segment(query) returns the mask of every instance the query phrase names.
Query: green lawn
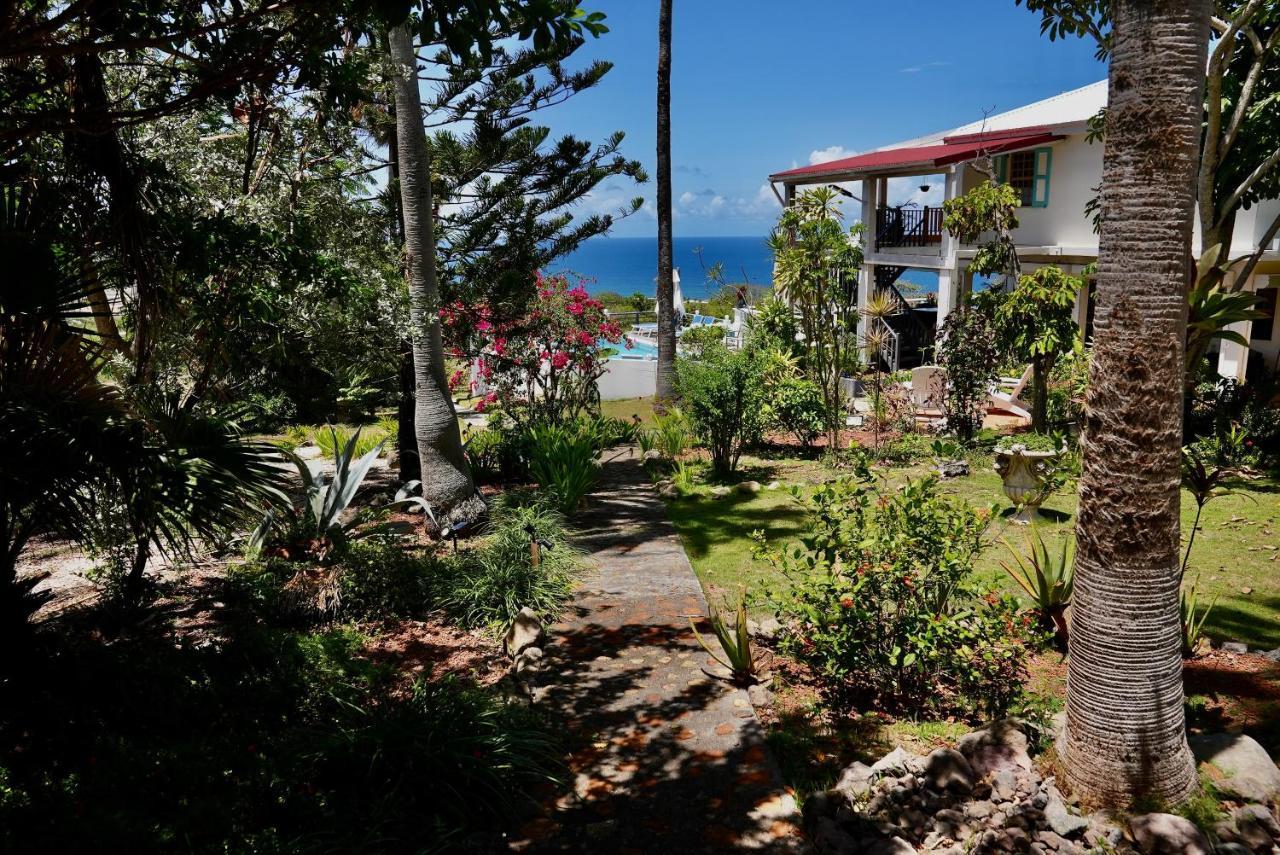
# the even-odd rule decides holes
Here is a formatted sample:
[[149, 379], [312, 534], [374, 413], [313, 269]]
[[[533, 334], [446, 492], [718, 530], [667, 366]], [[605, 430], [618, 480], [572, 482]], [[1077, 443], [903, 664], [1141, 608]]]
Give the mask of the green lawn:
[[[1218, 497], [1206, 507], [1188, 571], [1188, 584], [1199, 576], [1201, 590], [1219, 599], [1205, 627], [1210, 635], [1269, 649], [1280, 647], [1280, 558], [1280, 483], [1268, 479], [1237, 484], [1239, 492]], [[735, 601], [740, 593], [779, 587], [783, 581], [770, 566], [753, 558], [751, 532], [763, 529], [772, 540], [795, 538], [804, 523], [802, 513], [785, 489], [750, 496], [734, 493], [718, 500], [704, 493], [671, 501], [671, 515], [697, 574], [712, 601]], [[944, 483], [945, 490], [974, 504], [998, 506], [990, 531], [993, 542], [980, 558], [976, 571], [980, 578], [1005, 587], [1013, 587], [999, 566], [1008, 553], [997, 541], [1004, 536], [1020, 547], [1026, 530], [1007, 521], [1012, 508], [1003, 495], [997, 474], [978, 466], [972, 475]], [[744, 459], [745, 476], [765, 482], [777, 478], [785, 484], [812, 483], [832, 475], [811, 461]], [[1068, 491], [1045, 501], [1042, 530], [1050, 544], [1059, 544], [1075, 525], [1076, 495]], [[1194, 515], [1194, 501], [1184, 492], [1183, 505], [1184, 544]], [[889, 480], [925, 475], [925, 467], [891, 470]]]

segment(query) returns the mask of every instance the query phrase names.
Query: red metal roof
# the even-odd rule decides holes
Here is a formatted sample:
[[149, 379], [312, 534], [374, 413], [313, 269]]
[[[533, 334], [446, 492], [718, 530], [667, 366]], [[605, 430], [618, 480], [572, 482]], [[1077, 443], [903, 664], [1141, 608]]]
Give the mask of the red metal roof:
[[905, 167], [939, 167], [972, 159], [981, 154], [994, 154], [1028, 147], [1058, 140], [1064, 138], [1045, 127], [1029, 127], [1015, 129], [945, 137], [941, 143], [869, 152], [851, 157], [793, 169], [771, 175], [769, 180], [778, 180], [877, 171]]

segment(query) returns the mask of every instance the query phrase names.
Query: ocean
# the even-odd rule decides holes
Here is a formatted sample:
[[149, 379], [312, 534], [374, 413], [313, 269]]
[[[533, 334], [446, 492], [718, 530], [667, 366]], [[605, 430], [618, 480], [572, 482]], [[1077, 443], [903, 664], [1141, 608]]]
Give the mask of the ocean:
[[[676, 237], [673, 241], [673, 260], [681, 275], [681, 285], [686, 298], [699, 299], [713, 295], [717, 287], [708, 278], [704, 269], [722, 263], [724, 279], [733, 284], [747, 283], [760, 286], [770, 286], [772, 281], [772, 254], [763, 237], [742, 236], [738, 237]], [[551, 265], [549, 272], [568, 272], [586, 277], [588, 290], [596, 293], [608, 291], [629, 295], [639, 292], [652, 298], [656, 292], [657, 244], [656, 237], [636, 238], [598, 237], [587, 241], [576, 251]], [[900, 281], [914, 283], [913, 293], [932, 293], [937, 291], [937, 275], [935, 271], [913, 269], [906, 272]]]

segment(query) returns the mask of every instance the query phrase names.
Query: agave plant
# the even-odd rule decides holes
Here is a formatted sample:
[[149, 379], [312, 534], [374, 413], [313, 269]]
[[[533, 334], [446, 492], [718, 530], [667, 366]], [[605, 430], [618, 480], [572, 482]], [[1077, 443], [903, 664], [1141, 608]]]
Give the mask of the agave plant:
[[1043, 628], [1054, 632], [1059, 648], [1065, 649], [1068, 636], [1068, 627], [1065, 615], [1073, 593], [1074, 577], [1073, 567], [1074, 545], [1072, 538], [1065, 539], [1060, 552], [1055, 553], [1050, 550], [1038, 529], [1033, 526], [1028, 534], [1025, 551], [1019, 552], [1006, 539], [1004, 543], [1013, 558], [1013, 566], [1000, 562], [1005, 571], [1030, 597], [1039, 615]]
[[1203, 638], [1203, 626], [1216, 604], [1217, 596], [1202, 611], [1199, 607], [1198, 578], [1196, 584], [1182, 591], [1180, 597], [1180, 606], [1182, 653], [1184, 658], [1194, 657]]
[[691, 627], [698, 642], [715, 660], [730, 671], [735, 684], [745, 686], [758, 682], [758, 671], [754, 658], [747, 622], [745, 599], [740, 599], [737, 609], [735, 625], [731, 628], [712, 605], [707, 621], [720, 644], [723, 656], [716, 653], [697, 630], [694, 620], [690, 619]]
[[[385, 438], [362, 456], [356, 457], [361, 430], [357, 429], [340, 445], [335, 431], [332, 438], [336, 452], [334, 458], [334, 474], [328, 479], [314, 475], [306, 462], [292, 452], [284, 452], [295, 466], [302, 480], [305, 496], [304, 505], [300, 512], [295, 511], [297, 525], [294, 531], [302, 542], [300, 551], [322, 560], [326, 559], [335, 545], [383, 531], [385, 527], [365, 525], [369, 516], [353, 516], [346, 514], [386, 442]], [[394, 501], [370, 510], [374, 514], [399, 506], [416, 506], [424, 511], [433, 524], [438, 525], [429, 503], [424, 498], [407, 495], [418, 485], [416, 481], [402, 487]], [[266, 545], [280, 516], [273, 510], [267, 513], [249, 539], [248, 546], [250, 553], [258, 553]]]

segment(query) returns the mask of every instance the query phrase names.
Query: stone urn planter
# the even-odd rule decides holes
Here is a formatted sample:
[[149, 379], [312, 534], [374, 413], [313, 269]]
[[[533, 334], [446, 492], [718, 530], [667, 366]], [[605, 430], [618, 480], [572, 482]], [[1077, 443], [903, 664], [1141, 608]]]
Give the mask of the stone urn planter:
[[1005, 494], [1014, 505], [1017, 511], [1012, 521], [1019, 524], [1030, 524], [1037, 516], [1039, 507], [1048, 494], [1047, 476], [1054, 470], [1060, 451], [1031, 451], [1019, 443], [1007, 448], [996, 448], [995, 453], [995, 471], [1001, 476]]

